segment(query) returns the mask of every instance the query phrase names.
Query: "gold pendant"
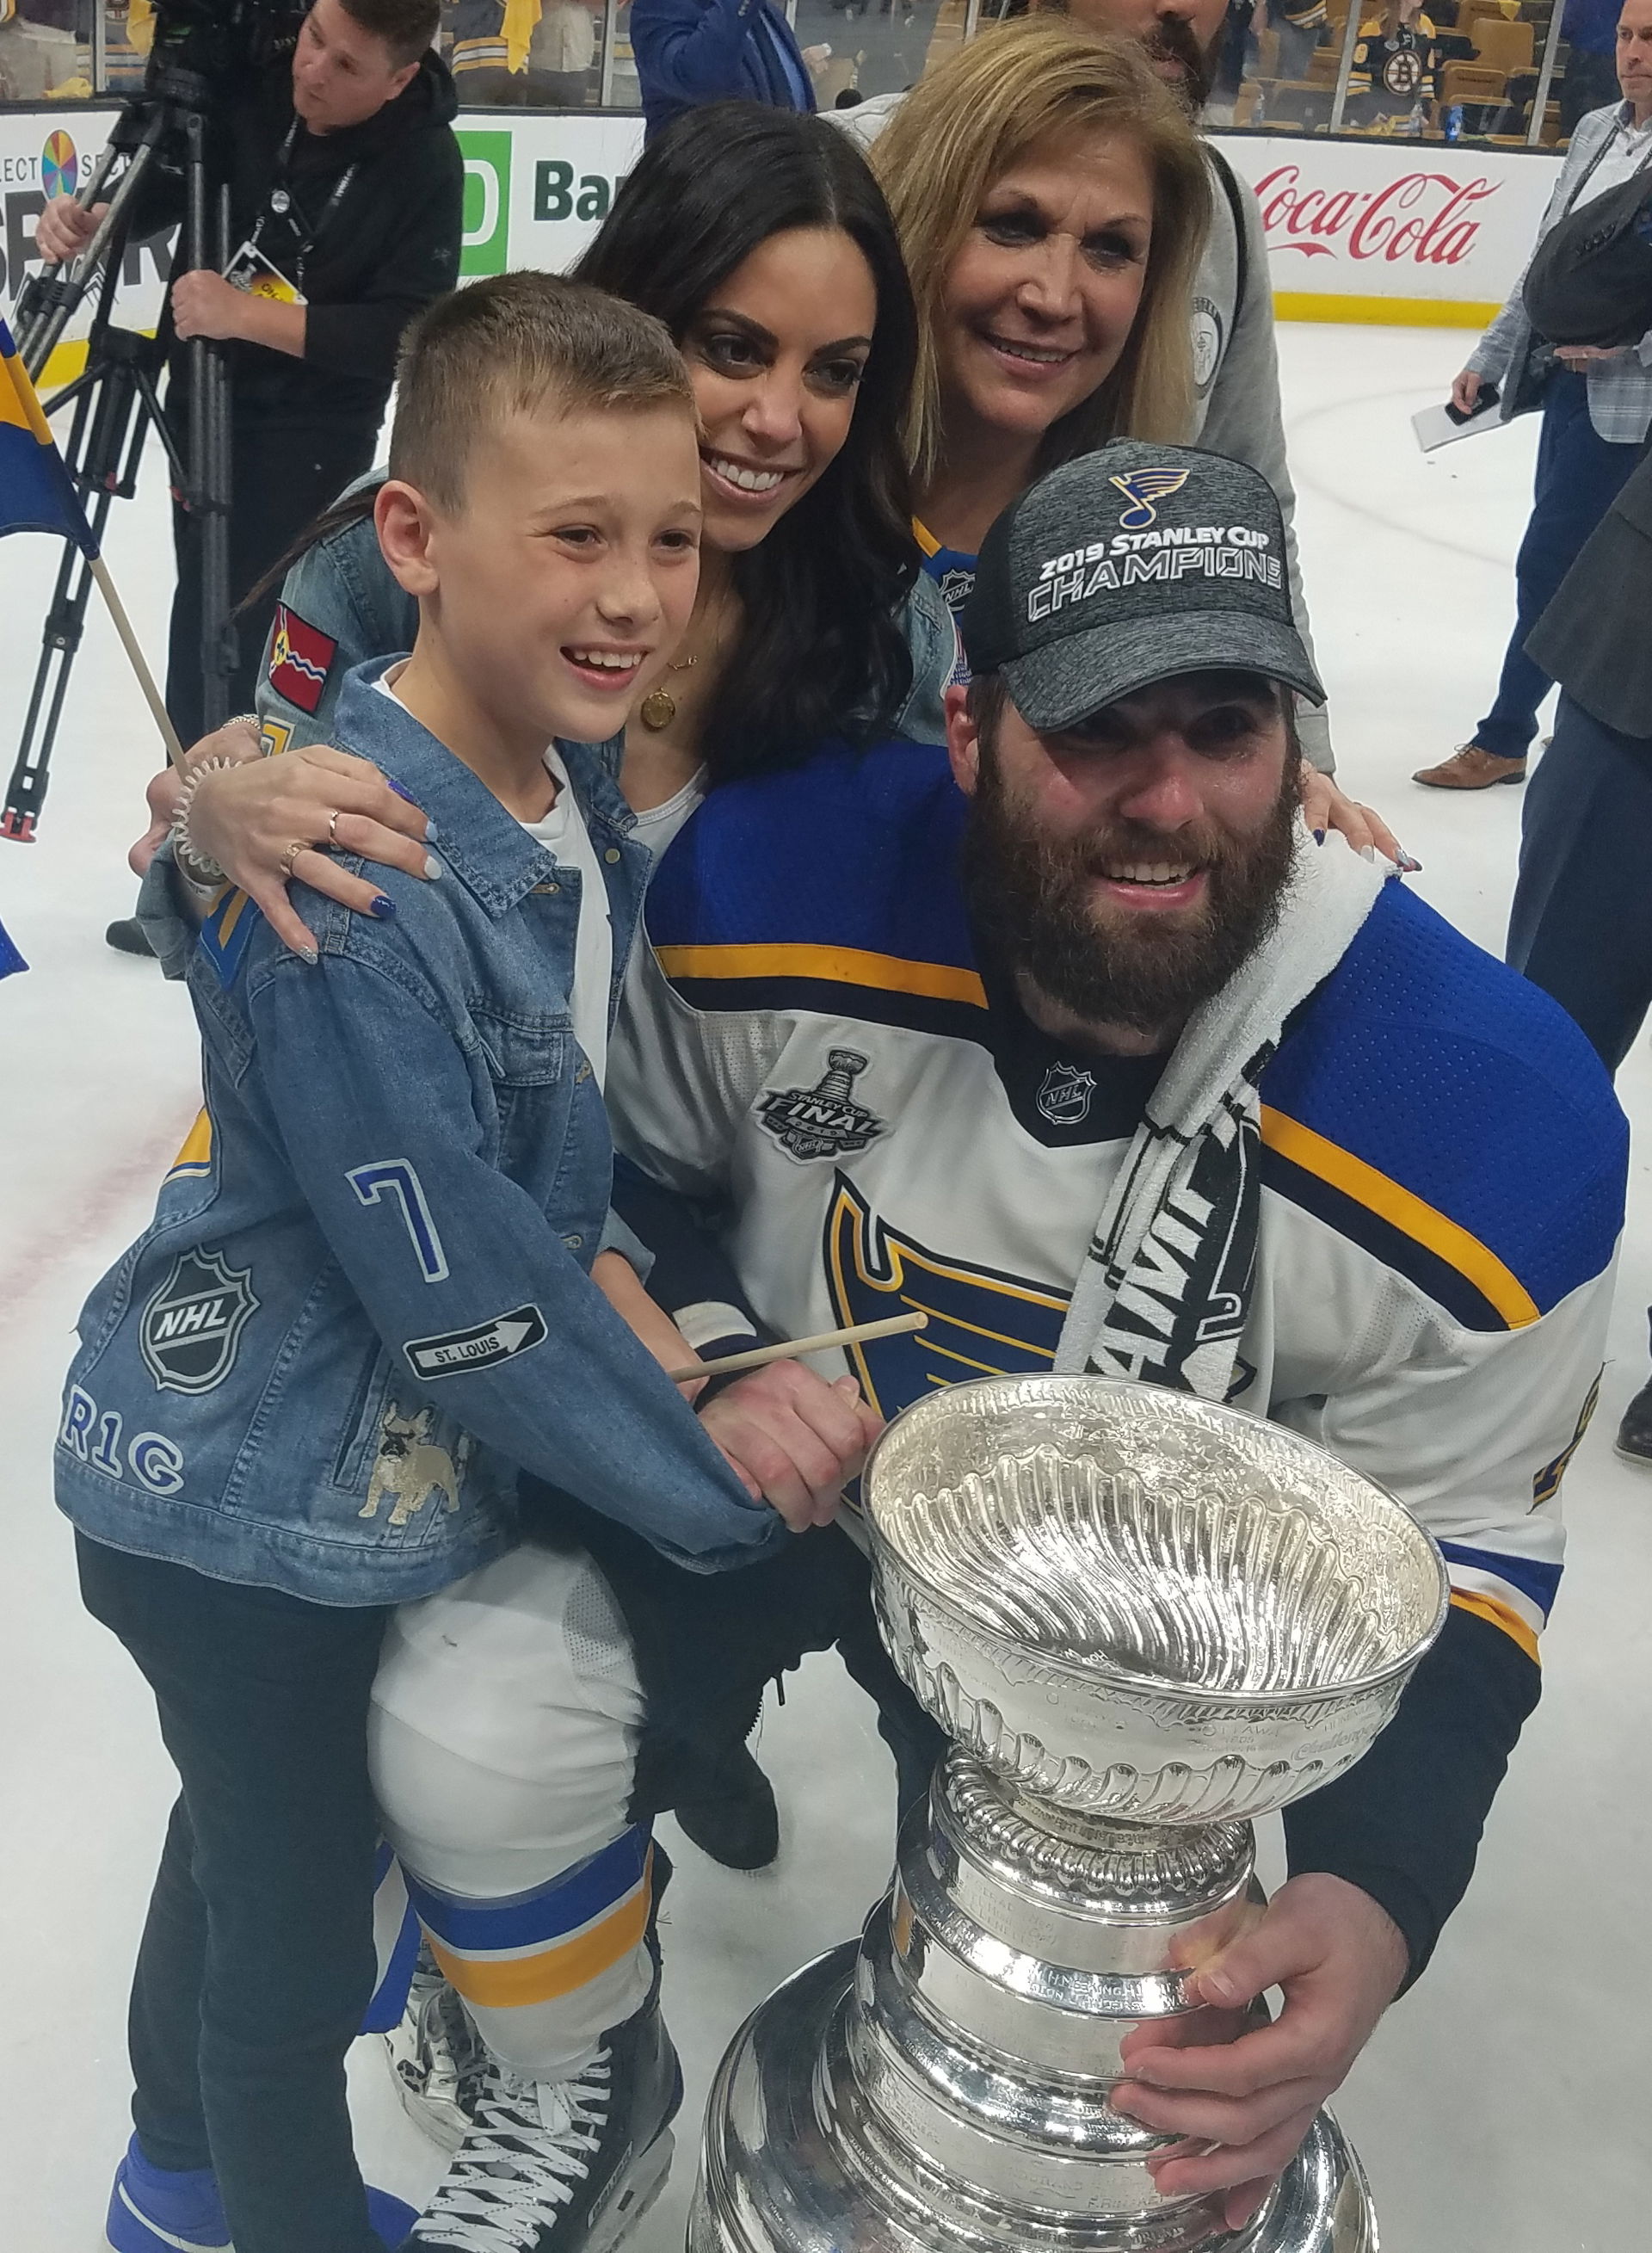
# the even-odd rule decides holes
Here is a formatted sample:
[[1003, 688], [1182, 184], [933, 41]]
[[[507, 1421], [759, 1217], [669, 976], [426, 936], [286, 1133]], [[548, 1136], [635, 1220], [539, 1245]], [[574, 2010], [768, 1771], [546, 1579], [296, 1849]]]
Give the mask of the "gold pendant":
[[638, 715], [646, 728], [655, 732], [665, 729], [676, 715], [677, 707], [675, 701], [662, 686], [648, 693], [639, 704]]

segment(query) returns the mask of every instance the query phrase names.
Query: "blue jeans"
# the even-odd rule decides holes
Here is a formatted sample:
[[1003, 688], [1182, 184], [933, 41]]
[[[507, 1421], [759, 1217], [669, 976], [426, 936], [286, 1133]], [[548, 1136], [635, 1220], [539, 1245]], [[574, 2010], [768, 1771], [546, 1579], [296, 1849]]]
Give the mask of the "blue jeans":
[[128, 1649], [156, 1695], [164, 1740], [181, 1778], [140, 1949], [128, 2020], [136, 2124], [144, 2156], [163, 2170], [214, 2168], [237, 2253], [384, 2253], [370, 2227], [345, 2101], [345, 2057], [375, 1984], [371, 1906], [379, 1824], [367, 1774], [366, 1715], [387, 1612], [380, 1607], [324, 1607], [271, 1590], [212, 1580], [185, 1566], [122, 1552], [77, 1536], [82, 1599]]
[[1589, 417], [1586, 379], [1562, 368], [1551, 376], [1545, 394], [1535, 479], [1534, 505], [1516, 562], [1517, 614], [1491, 712], [1475, 726], [1473, 741], [1499, 757], [1523, 758], [1537, 730], [1537, 709], [1553, 683], [1525, 652], [1524, 644], [1582, 548], [1642, 455], [1639, 444], [1607, 443], [1596, 435]]

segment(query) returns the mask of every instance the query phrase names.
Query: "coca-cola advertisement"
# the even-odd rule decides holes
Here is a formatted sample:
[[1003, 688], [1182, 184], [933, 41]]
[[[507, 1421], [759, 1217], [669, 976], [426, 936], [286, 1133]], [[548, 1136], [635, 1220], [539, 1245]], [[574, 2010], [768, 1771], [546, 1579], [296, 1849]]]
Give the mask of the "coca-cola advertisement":
[[1416, 143], [1384, 144], [1266, 136], [1222, 136], [1218, 145], [1258, 196], [1268, 245], [1273, 287], [1289, 310], [1313, 311], [1288, 301], [1315, 296], [1430, 301], [1436, 318], [1450, 305], [1481, 309], [1502, 303], [1515, 284], [1557, 175], [1559, 161], [1548, 152], [1462, 150]]

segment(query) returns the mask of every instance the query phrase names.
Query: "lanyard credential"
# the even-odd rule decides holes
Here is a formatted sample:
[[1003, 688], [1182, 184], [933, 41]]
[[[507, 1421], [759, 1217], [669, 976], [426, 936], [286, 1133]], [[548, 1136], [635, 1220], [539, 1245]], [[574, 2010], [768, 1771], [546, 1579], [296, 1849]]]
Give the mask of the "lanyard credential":
[[305, 228], [288, 183], [292, 153], [300, 122], [294, 116], [278, 154], [276, 179], [248, 241], [250, 250], [261, 251], [261, 239], [270, 216], [285, 220], [294, 245], [296, 271], [293, 280], [302, 294], [306, 262], [310, 253], [344, 198], [359, 167], [353, 161], [338, 178], [316, 223]]

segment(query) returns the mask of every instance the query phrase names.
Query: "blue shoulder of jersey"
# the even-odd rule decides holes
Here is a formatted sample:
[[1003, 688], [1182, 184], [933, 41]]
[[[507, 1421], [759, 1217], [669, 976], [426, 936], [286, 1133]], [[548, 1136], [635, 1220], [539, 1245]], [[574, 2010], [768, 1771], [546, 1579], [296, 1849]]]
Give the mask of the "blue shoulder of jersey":
[[1391, 882], [1338, 967], [1301, 1011], [1262, 1078], [1264, 1182], [1405, 1274], [1467, 1328], [1487, 1330], [1523, 1327], [1607, 1267], [1623, 1224], [1628, 1130], [1606, 1072], [1584, 1036], [1549, 996], [1471, 943], [1402, 885]]
[[666, 854], [646, 895], [646, 933], [672, 985], [694, 1007], [709, 1011], [801, 1008], [979, 1038], [986, 1003], [972, 948], [958, 875], [966, 805], [952, 781], [944, 748], [898, 740], [862, 751], [828, 743], [800, 768], [728, 785], [714, 791]]

